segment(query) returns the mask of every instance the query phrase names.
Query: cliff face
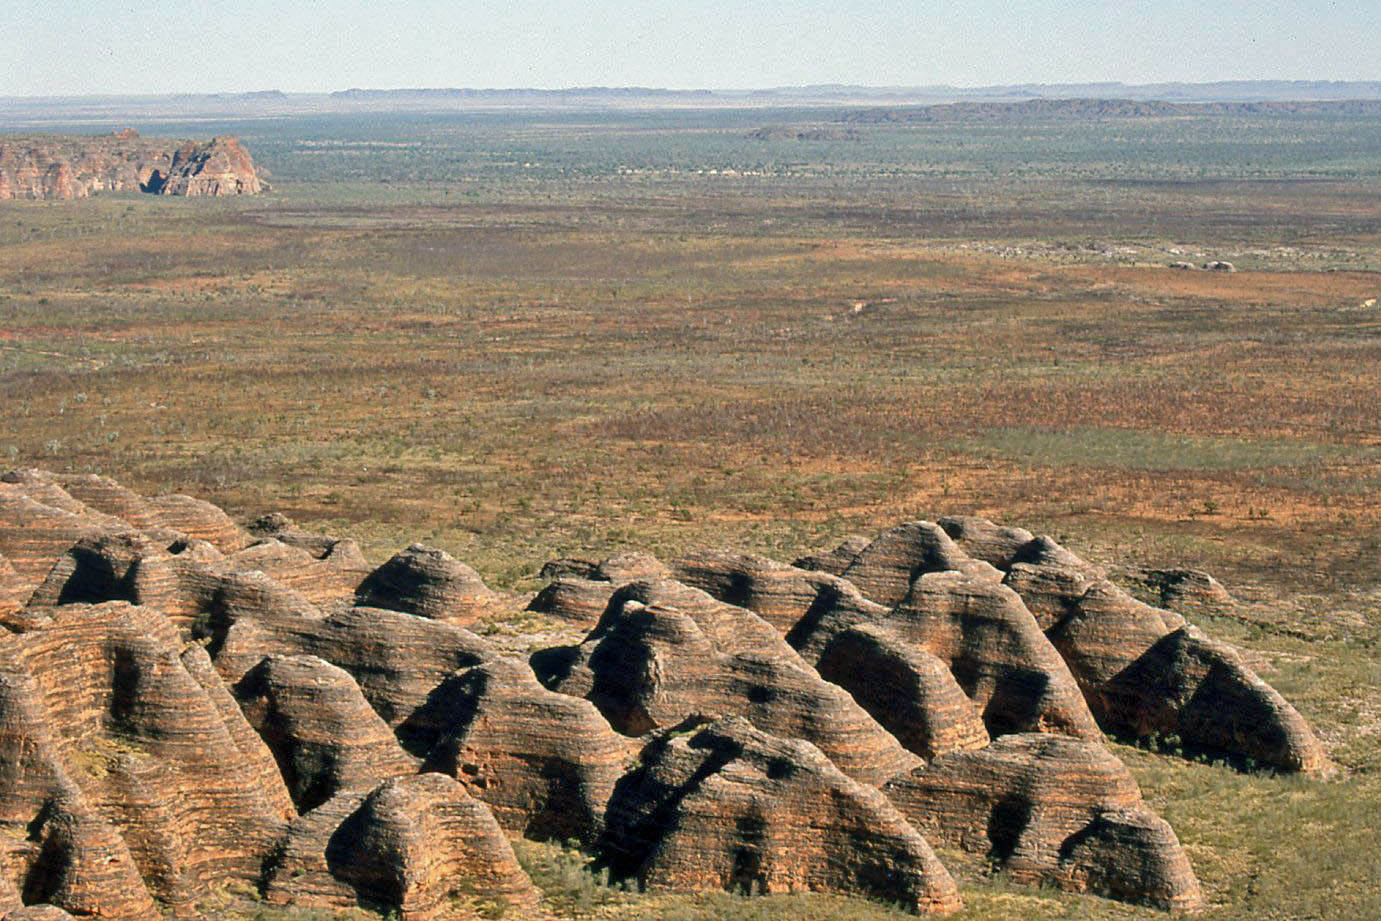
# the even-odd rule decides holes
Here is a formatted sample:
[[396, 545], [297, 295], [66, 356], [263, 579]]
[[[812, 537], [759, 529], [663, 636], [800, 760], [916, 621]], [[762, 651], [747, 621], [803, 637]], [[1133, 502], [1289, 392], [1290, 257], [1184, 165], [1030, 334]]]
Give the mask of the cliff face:
[[0, 200], [24, 199], [33, 200], [82, 198], [99, 192], [139, 190], [157, 195], [226, 195], [257, 194], [267, 189], [260, 172], [238, 139], [227, 135], [204, 142], [186, 141], [175, 147], [176, 141], [140, 137], [137, 132], [129, 129], [112, 135], [95, 137], [55, 136], [16, 136], [0, 139]]

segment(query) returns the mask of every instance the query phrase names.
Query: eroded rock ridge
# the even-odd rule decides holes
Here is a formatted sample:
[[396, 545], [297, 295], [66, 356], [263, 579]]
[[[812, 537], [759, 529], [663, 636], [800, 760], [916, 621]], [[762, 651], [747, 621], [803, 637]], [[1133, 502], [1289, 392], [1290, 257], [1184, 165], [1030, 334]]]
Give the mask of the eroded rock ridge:
[[24, 199], [33, 200], [82, 198], [107, 191], [140, 191], [153, 194], [189, 196], [255, 195], [267, 189], [263, 170], [257, 167], [236, 136], [218, 136], [206, 141], [172, 141], [142, 137], [129, 129], [106, 136], [86, 137], [50, 135], [0, 137], [0, 200]]
[[[185, 496], [144, 497], [106, 478], [20, 469], [0, 475], [0, 860], [0, 917], [195, 917], [212, 886], [249, 886], [268, 902], [319, 910], [361, 906], [417, 921], [462, 917], [476, 893], [521, 912], [545, 912], [510, 843], [516, 837], [577, 842], [612, 877], [667, 890], [816, 891], [862, 894], [938, 915], [960, 907], [959, 889], [931, 845], [977, 853], [1013, 879], [1181, 911], [1202, 905], [1198, 880], [1172, 828], [1153, 812], [1101, 733], [1168, 733], [1284, 771], [1320, 772], [1324, 753], [1302, 718], [1227, 645], [1208, 638], [1175, 613], [1138, 602], [1055, 542], [972, 518], [910, 523], [789, 565], [753, 555], [705, 550], [668, 564], [643, 554], [548, 563], [549, 585], [529, 604], [571, 639], [520, 658], [476, 632], [523, 603], [488, 589], [475, 571], [438, 549], [416, 544], [373, 567], [352, 540], [311, 533], [274, 513], [242, 527], [216, 506]], [[1220, 598], [1214, 582], [1172, 574], [1165, 584], [1194, 588], [1194, 604]]]

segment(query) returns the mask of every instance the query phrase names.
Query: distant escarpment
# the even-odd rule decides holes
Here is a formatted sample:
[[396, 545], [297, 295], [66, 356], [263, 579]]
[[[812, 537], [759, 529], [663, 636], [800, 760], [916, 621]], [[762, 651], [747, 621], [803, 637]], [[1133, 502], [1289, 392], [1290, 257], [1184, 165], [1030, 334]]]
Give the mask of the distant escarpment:
[[1081, 98], [1047, 99], [1043, 98], [1009, 102], [960, 102], [885, 108], [869, 108], [846, 114], [840, 121], [851, 124], [970, 123], [1041, 119], [1068, 120], [1187, 117], [1200, 116], [1327, 116], [1340, 117], [1373, 116], [1381, 112], [1381, 100], [1367, 99], [1316, 101], [1181, 102], [1139, 99]]
[[129, 128], [111, 135], [90, 137], [48, 135], [0, 137], [0, 200], [74, 199], [106, 191], [139, 191], [154, 194], [188, 196], [254, 195], [268, 189], [263, 174], [235, 136], [219, 136], [207, 141], [172, 141], [142, 137]]
[[[1176, 613], [1139, 602], [1055, 541], [972, 517], [916, 521], [787, 564], [749, 554], [707, 549], [670, 562], [631, 552], [601, 561], [567, 558], [546, 564], [547, 587], [527, 604], [546, 618], [546, 640], [511, 633], [522, 600], [490, 590], [474, 570], [440, 550], [415, 543], [374, 567], [353, 540], [304, 531], [280, 513], [240, 525], [218, 507], [183, 495], [145, 497], [103, 477], [18, 469], [0, 480], [0, 917], [196, 918], [208, 895], [228, 887], [311, 913], [357, 906], [414, 921], [440, 921], [480, 912], [551, 915], [512, 849], [516, 837], [576, 843], [612, 880], [669, 891], [830, 892], [870, 896], [926, 914], [959, 909], [960, 889], [937, 853], [967, 852], [1011, 880], [1181, 911], [1204, 904], [1197, 877], [1173, 829], [1149, 807], [1131, 773], [1104, 743], [1103, 731], [1138, 737], [1162, 734], [1282, 772], [1322, 773], [1325, 753], [1299, 713], [1254, 673], [1239, 650], [1206, 636]], [[1232, 602], [1207, 574], [1165, 569], [1152, 573], [1166, 603], [1195, 606]]]

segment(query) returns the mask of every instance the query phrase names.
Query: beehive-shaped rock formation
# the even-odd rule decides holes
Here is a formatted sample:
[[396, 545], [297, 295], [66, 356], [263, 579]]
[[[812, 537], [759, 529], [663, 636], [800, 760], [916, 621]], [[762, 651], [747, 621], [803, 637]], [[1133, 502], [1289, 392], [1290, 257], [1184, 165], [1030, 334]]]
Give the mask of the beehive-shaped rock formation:
[[1195, 910], [1203, 904], [1198, 882], [1170, 826], [1144, 807], [1139, 788], [1123, 764], [1099, 744], [1051, 734], [1033, 733], [1003, 736], [981, 750], [949, 752], [886, 785], [884, 791], [921, 832], [939, 841], [987, 856], [1020, 882], [1046, 883], [1170, 909]]
[[281, 774], [300, 813], [310, 810], [342, 791], [366, 790], [395, 775], [415, 773], [419, 764], [401, 749], [392, 731], [369, 706], [355, 681], [344, 671], [314, 656], [267, 656], [235, 685], [234, 692], [246, 717], [272, 750]]
[[358, 589], [358, 603], [365, 606], [380, 607], [468, 626], [492, 610], [497, 599], [474, 570], [442, 551], [414, 543], [366, 577]]
[[[859, 553], [858, 561], [838, 568], [859, 573], [890, 601], [885, 604], [864, 596], [850, 579], [802, 570], [747, 555], [702, 553], [678, 564], [677, 573], [720, 598], [737, 598], [751, 607], [763, 607], [805, 659], [828, 671], [880, 720], [891, 720], [890, 693], [880, 690], [869, 675], [889, 675], [898, 682], [896, 692], [934, 698], [947, 715], [936, 713], [936, 728], [952, 727], [962, 738], [974, 738], [974, 728], [962, 728], [968, 712], [953, 707], [952, 687], [962, 688], [990, 734], [1023, 731], [1052, 731], [1096, 739], [1100, 733], [1071, 673], [1018, 596], [999, 582], [1000, 575], [992, 566], [963, 559], [963, 554], [937, 526], [918, 523], [889, 533]], [[848, 655], [855, 657], [848, 668], [839, 667], [841, 635], [863, 624], [884, 628], [893, 639], [891, 654], [880, 643], [846, 640]], [[914, 741], [921, 753], [942, 750], [918, 737]], [[904, 550], [908, 539], [921, 540], [920, 550]], [[946, 679], [933, 666], [941, 662], [951, 674]], [[898, 643], [909, 648], [909, 656], [897, 656]], [[881, 656], [876, 662], [856, 658], [867, 653]], [[898, 672], [904, 662], [911, 665], [905, 678]], [[821, 661], [832, 646], [831, 663]]]
[[534, 906], [540, 897], [519, 865], [500, 827], [483, 804], [471, 798], [459, 783], [443, 775], [434, 773], [394, 778], [365, 793], [342, 793], [296, 820], [272, 863], [264, 894], [270, 902], [308, 907], [341, 908], [359, 904], [379, 911], [396, 912], [401, 921], [442, 921], [456, 916], [449, 907], [452, 896], [480, 894], [503, 905]]
[[456, 673], [438, 687], [427, 704], [401, 728], [412, 740], [432, 740], [424, 769], [444, 772], [462, 782], [472, 795], [488, 804], [503, 828], [530, 838], [593, 842], [603, 830], [604, 811], [616, 782], [630, 763], [635, 746], [617, 734], [589, 701], [550, 691], [540, 685], [525, 662], [499, 658]]
[[622, 780], [608, 809], [608, 829], [601, 849], [602, 859], [616, 878], [635, 878], [644, 886], [681, 890], [722, 889], [747, 893], [801, 891], [865, 893], [921, 912], [948, 913], [961, 904], [954, 883], [927, 843], [878, 790], [848, 779], [814, 745], [770, 736], [740, 717], [726, 717], [689, 733], [665, 732], [656, 735], [643, 750], [640, 767]]
[[533, 659], [546, 686], [591, 700], [617, 730], [630, 736], [678, 724], [691, 715], [742, 715], [764, 731], [813, 742], [850, 777], [878, 785], [916, 761], [843, 690], [826, 682], [789, 647], [770, 625], [747, 610], [718, 602], [705, 593], [673, 581], [631, 583], [617, 592], [602, 620], [577, 649], [549, 650]]
[[292, 810], [273, 762], [213, 673], [202, 649], [184, 646], [172, 624], [150, 609], [113, 602], [95, 606], [69, 605], [49, 609], [31, 630], [0, 638], [0, 659], [7, 693], [0, 703], [2, 761], [14, 772], [0, 776], [5, 821], [33, 843], [8, 865], [20, 869], [15, 883], [27, 902], [49, 902], [79, 914], [94, 911], [117, 917], [147, 917], [150, 892], [168, 905], [185, 905], [211, 879], [252, 881]]
[[1108, 731], [1138, 737], [1175, 734], [1190, 748], [1205, 749], [1285, 771], [1319, 773], [1328, 768], [1324, 751], [1299, 713], [1252, 670], [1229, 644], [1211, 640], [1187, 624], [1180, 615], [1142, 603], [1108, 580], [1102, 572], [1052, 540], [976, 518], [948, 518], [941, 522], [960, 544], [987, 558], [1005, 573], [1004, 582], [1021, 595], [1071, 669], [1100, 724]]
[[1189, 742], [1281, 768], [1315, 770], [1323, 755], [1298, 714], [1248, 668], [1236, 649], [1205, 637], [1177, 614], [1138, 602], [1055, 542], [974, 519], [911, 523], [804, 561], [817, 571], [726, 551], [699, 552], [669, 567], [643, 554], [549, 563], [552, 584], [534, 604], [561, 619], [593, 626], [580, 644], [543, 649], [525, 664], [464, 627], [505, 602], [460, 562], [416, 544], [373, 570], [352, 541], [306, 532], [277, 514], [242, 529], [216, 507], [185, 497], [144, 498], [105, 478], [18, 470], [0, 476], [0, 916], [143, 918], [162, 912], [185, 915], [211, 884], [257, 885], [269, 901], [331, 910], [358, 904], [416, 919], [448, 917], [477, 892], [528, 909], [537, 899], [503, 834], [581, 841], [617, 875], [657, 887], [861, 892], [933, 912], [957, 907], [955, 889], [920, 834], [986, 857], [1014, 878], [1176, 910], [1200, 904], [1195, 878], [1170, 827], [1147, 809], [1125, 768], [1101, 746], [1098, 724], [1137, 736], [1173, 731]]

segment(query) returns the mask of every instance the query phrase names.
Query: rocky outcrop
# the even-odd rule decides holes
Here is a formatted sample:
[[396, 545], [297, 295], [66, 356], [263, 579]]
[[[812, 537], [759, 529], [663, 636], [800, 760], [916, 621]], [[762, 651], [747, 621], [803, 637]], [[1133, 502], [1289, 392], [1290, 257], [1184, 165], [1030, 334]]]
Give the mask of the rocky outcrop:
[[0, 820], [34, 842], [26, 857], [7, 863], [26, 902], [48, 902], [78, 914], [93, 912], [115, 917], [148, 917], [150, 894], [170, 906], [186, 905], [210, 880], [251, 882], [293, 810], [270, 757], [219, 683], [208, 687], [211, 669], [202, 649], [186, 648], [170, 622], [148, 609], [114, 602], [96, 606], [70, 605], [49, 609], [31, 630], [4, 638], [0, 648], [0, 725], [0, 762], [10, 767], [0, 777], [4, 814]]
[[424, 774], [388, 780], [367, 793], [342, 793], [295, 821], [274, 859], [265, 885], [265, 897], [269, 902], [319, 908], [343, 908], [361, 905], [378, 911], [395, 912], [400, 921], [435, 921], [455, 917], [449, 904], [453, 897], [477, 897], [506, 906], [535, 906], [540, 897], [518, 864], [508, 840], [485, 806], [470, 797], [459, 783], [441, 774]]
[[[489, 898], [528, 909], [537, 899], [504, 835], [580, 841], [617, 877], [670, 889], [815, 890], [864, 893], [930, 912], [958, 907], [953, 885], [920, 834], [985, 857], [1015, 879], [1179, 910], [1199, 905], [1197, 883], [1171, 828], [1147, 809], [1126, 769], [1101, 746], [1097, 723], [1134, 736], [1163, 735], [1277, 769], [1319, 770], [1323, 753], [1297, 713], [1245, 665], [1239, 652], [1189, 627], [1180, 615], [1139, 602], [1056, 542], [974, 518], [912, 523], [813, 559], [815, 572], [746, 554], [702, 551], [669, 566], [642, 554], [552, 563], [538, 606], [573, 623], [594, 623], [581, 643], [542, 650], [525, 663], [463, 627], [504, 602], [459, 561], [416, 544], [372, 571], [353, 542], [304, 531], [279, 514], [240, 528], [218, 508], [184, 496], [147, 499], [103, 478], [18, 470], [0, 479], [0, 917], [187, 915], [209, 885], [258, 885], [268, 901], [326, 910], [361, 905], [411, 918], [448, 918]], [[1212, 584], [1193, 575], [1165, 579], [1201, 599]]]
[[239, 195], [260, 193], [267, 188], [247, 151], [235, 137], [218, 137], [206, 142], [148, 139], [128, 130], [105, 136], [7, 136], [0, 139], [0, 199], [73, 199], [107, 191], [139, 191], [170, 195]]
[[614, 878], [636, 879], [641, 886], [684, 891], [719, 889], [749, 893], [812, 891], [859, 893], [897, 903], [913, 911], [948, 913], [961, 906], [955, 885], [925, 840], [878, 790], [850, 780], [812, 744], [770, 736], [742, 718], [728, 717], [691, 731], [658, 733], [643, 749], [640, 766], [621, 781], [608, 809], [608, 827], [599, 852]]
[[442, 551], [414, 543], [393, 557], [366, 577], [358, 588], [358, 604], [389, 609], [469, 627], [494, 608], [497, 598], [474, 570]]
[[164, 195], [202, 196], [249, 195], [261, 193], [262, 185], [252, 160], [237, 138], [230, 136], [217, 136], [206, 142], [186, 141], [174, 151], [167, 171], [155, 170], [146, 183], [146, 191]]
[[1177, 839], [1167, 824], [1144, 807], [1138, 786], [1123, 764], [1099, 744], [1050, 734], [1007, 734], [981, 750], [949, 752], [885, 785], [884, 792], [922, 833], [964, 850], [985, 855], [1017, 881], [1050, 884], [1168, 909], [1193, 910], [1203, 906], [1199, 884]]
[[369, 706], [354, 680], [344, 671], [314, 656], [268, 656], [239, 681], [233, 689], [245, 716], [273, 752], [282, 777], [300, 813], [309, 811], [342, 791], [366, 790], [395, 775], [416, 773], [419, 764], [404, 752], [390, 729]]
[[765, 731], [814, 743], [846, 774], [865, 783], [879, 784], [917, 761], [842, 689], [825, 681], [790, 648], [770, 625], [747, 610], [716, 601], [705, 593], [673, 581], [632, 583], [617, 591], [604, 617], [579, 647], [549, 650], [534, 656], [534, 666], [546, 687], [591, 700], [617, 731], [630, 736], [676, 725], [693, 715], [740, 715]]
[[[1282, 771], [1316, 773], [1328, 770], [1322, 747], [1298, 712], [1252, 670], [1231, 645], [1209, 639], [1174, 612], [1144, 604], [1107, 579], [1104, 573], [1048, 537], [1029, 537], [1025, 532], [1000, 528], [984, 519], [943, 519], [942, 524], [958, 543], [1005, 571], [1004, 582], [1022, 597], [1070, 668], [1100, 725], [1110, 732], [1141, 738], [1174, 737], [1189, 751], [1212, 753]], [[1206, 574], [1170, 570], [1161, 584], [1172, 587], [1187, 585], [1218, 598]]]
[[541, 570], [542, 577], [553, 580], [529, 603], [529, 609], [586, 627], [592, 627], [604, 612], [615, 590], [634, 581], [656, 582], [672, 577], [670, 568], [651, 555], [640, 553], [624, 553], [607, 558], [597, 563], [591, 560], [571, 558], [548, 561]]
[[[926, 697], [948, 701], [936, 727], [948, 725], [973, 739], [976, 727], [962, 728], [964, 709], [953, 709], [952, 687], [961, 688], [989, 734], [1023, 731], [1054, 731], [1094, 739], [1100, 734], [1072, 675], [1019, 597], [1000, 583], [1001, 573], [985, 562], [970, 560], [937, 526], [919, 521], [887, 532], [842, 564], [843, 553], [834, 554], [836, 568], [859, 577], [890, 604], [866, 597], [850, 578], [810, 572], [744, 554], [702, 553], [679, 563], [677, 571], [688, 580], [725, 599], [736, 598], [750, 608], [764, 610], [804, 658], [823, 670], [822, 657], [841, 635], [862, 624], [885, 628], [891, 636], [889, 652], [875, 639], [862, 643], [857, 636], [833, 653], [836, 662], [827, 668], [879, 721], [895, 720], [889, 694], [870, 679], [875, 672], [897, 679], [896, 693]], [[838, 656], [879, 655], [878, 661], [854, 659], [847, 668], [840, 668]], [[919, 754], [934, 753], [933, 744], [911, 734]], [[939, 661], [950, 673], [948, 680], [936, 672], [929, 661]], [[904, 662], [914, 669], [904, 679], [898, 671]]]
[[948, 751], [978, 748], [988, 745], [989, 737], [980, 712], [957, 682], [947, 663], [922, 648], [906, 642], [881, 624], [863, 623], [837, 633], [822, 650], [815, 666], [823, 678], [842, 687], [908, 750], [927, 759]]
[[400, 733], [416, 742], [430, 742], [424, 769], [443, 772], [459, 780], [473, 796], [487, 804], [505, 830], [531, 838], [592, 843], [604, 829], [604, 811], [618, 778], [624, 773], [636, 747], [615, 733], [591, 703], [543, 688], [524, 662], [496, 659], [452, 675], [435, 690], [428, 702], [400, 728]]
[[1182, 568], [1143, 570], [1141, 574], [1147, 585], [1158, 593], [1162, 607], [1173, 609], [1219, 608], [1234, 604], [1234, 599], [1224, 586], [1210, 574], [1201, 570]]

